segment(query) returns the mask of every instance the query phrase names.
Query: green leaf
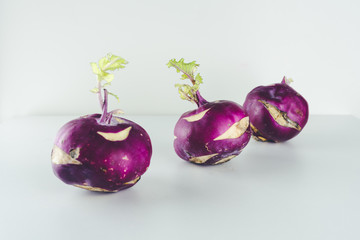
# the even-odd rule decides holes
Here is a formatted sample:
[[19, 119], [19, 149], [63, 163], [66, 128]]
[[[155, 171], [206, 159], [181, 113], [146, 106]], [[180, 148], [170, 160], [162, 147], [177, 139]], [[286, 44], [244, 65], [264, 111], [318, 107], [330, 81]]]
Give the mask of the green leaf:
[[90, 63], [94, 74], [98, 75], [98, 80], [99, 82], [103, 81], [110, 82], [114, 79], [114, 75], [107, 72], [109, 71], [113, 71], [122, 68], [126, 67], [125, 66], [128, 62], [124, 59], [118, 56], [110, 54], [107, 54], [106, 56], [100, 59], [98, 64], [94, 62]]
[[99, 89], [95, 87], [96, 88], [91, 89], [90, 91], [94, 93], [98, 93], [99, 91]]
[[[98, 87], [94, 88], [90, 91], [94, 93], [98, 93], [101, 89], [111, 85], [111, 83], [114, 79], [114, 74], [110, 73], [109, 72], [109, 71], [113, 71], [122, 68], [126, 67], [125, 66], [128, 62], [124, 59], [118, 56], [109, 53], [104, 57], [100, 59], [98, 63], [92, 62], [90, 63], [93, 73], [97, 75]], [[112, 93], [108, 92], [109, 94], [113, 96], [117, 99], [119, 100], [118, 96]], [[104, 80], [105, 82], [106, 83], [102, 84]]]
[[128, 62], [124, 59], [118, 56], [110, 54], [99, 60], [99, 66], [101, 70], [105, 72], [108, 71], [113, 71], [122, 68], [126, 67], [125, 66]]
[[112, 82], [114, 78], [114, 74], [104, 73], [102, 77], [101, 75], [101, 79], [106, 81], [108, 83]]
[[181, 80], [183, 80], [188, 79], [188, 75], [184, 74], [181, 76]]
[[108, 91], [108, 95], [109, 94], [113, 96], [119, 101], [120, 101], [118, 96]]
[[107, 82], [101, 86], [103, 87], [101, 88], [104, 88], [111, 85], [111, 82]]
[[200, 75], [199, 73], [198, 73], [195, 78], [195, 81], [199, 84], [203, 83], [203, 79]]
[[185, 63], [183, 58], [182, 58], [178, 61], [175, 60], [177, 59], [171, 59], [168, 63], [167, 65], [170, 69], [170, 67], [174, 67], [175, 68], [177, 72], [182, 72], [183, 74], [181, 78], [182, 80], [187, 79], [191, 79], [189, 80], [194, 81], [194, 74], [197, 69], [197, 67], [200, 65], [196, 63], [196, 61]]
[[97, 74], [95, 75], [100, 75], [101, 73], [101, 71], [98, 66], [97, 63], [92, 62], [90, 63], [92, 68], [93, 73]]
[[175, 86], [178, 88], [181, 99], [185, 99], [193, 102], [197, 102], [196, 91], [198, 91], [200, 84], [203, 83], [203, 79], [198, 72], [196, 76], [195, 77], [195, 73], [199, 65], [194, 61], [187, 63], [185, 63], [183, 58], [182, 58], [178, 61], [175, 60], [177, 59], [171, 59], [167, 64], [168, 68], [172, 67], [175, 68], [177, 72], [182, 72], [181, 78], [179, 79], [183, 80], [188, 79], [192, 82], [192, 86], [185, 84], [176, 84]]
[[178, 89], [179, 94], [181, 99], [188, 100], [192, 102], [195, 102], [196, 97], [195, 96], [193, 90], [192, 92], [193, 87], [189, 85], [185, 84], [175, 84], [175, 88], [176, 86]]

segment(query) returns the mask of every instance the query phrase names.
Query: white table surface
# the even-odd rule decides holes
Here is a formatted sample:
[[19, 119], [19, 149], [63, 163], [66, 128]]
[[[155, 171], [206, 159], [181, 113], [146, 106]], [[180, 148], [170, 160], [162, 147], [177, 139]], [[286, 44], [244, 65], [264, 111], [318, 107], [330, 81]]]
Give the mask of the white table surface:
[[286, 143], [278, 144], [262, 143], [252, 140], [239, 156], [222, 165], [203, 167], [188, 163], [178, 158], [173, 149], [173, 128], [177, 120], [178, 116], [132, 116], [128, 118], [142, 125], [148, 132], [152, 140], [153, 148], [152, 161], [148, 170], [134, 187], [120, 192], [111, 194], [95, 193], [65, 184], [56, 178], [52, 171], [50, 160], [50, 154], [55, 136], [59, 128], [74, 117], [30, 117], [17, 119], [0, 124], [0, 149], [1, 155], [0, 182], [1, 186], [0, 211], [0, 239], [117, 239], [121, 240], [146, 239], [236, 239], [292, 240], [303, 239], [345, 240], [360, 239], [360, 119], [349, 116], [311, 116], [307, 125], [301, 134]]

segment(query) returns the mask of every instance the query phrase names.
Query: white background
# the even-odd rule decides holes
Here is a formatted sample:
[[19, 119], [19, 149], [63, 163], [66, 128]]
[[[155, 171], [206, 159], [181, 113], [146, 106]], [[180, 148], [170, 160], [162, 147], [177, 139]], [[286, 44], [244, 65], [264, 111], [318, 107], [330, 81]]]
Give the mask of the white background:
[[113, 99], [109, 108], [121, 108], [128, 114], [179, 114], [196, 106], [180, 100], [174, 86], [180, 75], [165, 65], [169, 59], [183, 57], [188, 61], [197, 60], [200, 65], [199, 71], [205, 79], [200, 89], [207, 100], [228, 99], [242, 104], [247, 93], [256, 86], [279, 82], [285, 74], [296, 81], [291, 85], [308, 100], [311, 114], [349, 114], [360, 117], [360, 96], [358, 92], [360, 88], [359, 58], [360, 54], [360, 2], [356, 0], [330, 1], [326, 0], [278, 1], [257, 0], [253, 1], [196, 1], [192, 0], [172, 1], [159, 0], [145, 1], [85, 1], [64, 0], [60, 1], [38, 0], [0, 0], [0, 120], [9, 119], [16, 116], [39, 115], [60, 115], [64, 114], [81, 115], [99, 111], [97, 97], [88, 91], [95, 86], [95, 77], [91, 72], [89, 62], [96, 61], [109, 52], [120, 55], [130, 62], [126, 68], [117, 72], [110, 90], [120, 96], [120, 104]]

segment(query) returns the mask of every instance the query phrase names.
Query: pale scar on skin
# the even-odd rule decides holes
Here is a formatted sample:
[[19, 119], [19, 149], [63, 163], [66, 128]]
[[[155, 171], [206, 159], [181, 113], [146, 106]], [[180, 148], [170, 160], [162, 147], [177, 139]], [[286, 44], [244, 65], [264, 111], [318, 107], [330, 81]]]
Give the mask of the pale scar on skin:
[[249, 125], [249, 117], [245, 117], [240, 120], [241, 121], [236, 122], [222, 134], [213, 140], [215, 141], [219, 140], [232, 139], [238, 138], [243, 135], [246, 130], [248, 129]]
[[117, 192], [117, 190], [113, 191], [107, 190], [102, 188], [89, 186], [88, 185], [84, 185], [74, 184], [73, 186], [81, 188], [92, 191], [101, 192]]
[[51, 160], [52, 158], [52, 163], [55, 164], [61, 165], [62, 164], [68, 164], [81, 165], [82, 163], [76, 159], [79, 157], [80, 152], [80, 148], [77, 148], [70, 151], [68, 155], [65, 151], [64, 151], [55, 145], [54, 146], [52, 151]]
[[131, 126], [127, 128], [116, 133], [109, 133], [97, 131], [99, 132], [96, 132], [107, 140], [112, 141], [122, 141], [126, 139], [129, 135], [130, 131], [132, 128]]
[[211, 158], [219, 154], [217, 153], [214, 154], [206, 155], [195, 157], [190, 158], [189, 161], [196, 163], [200, 163], [201, 164], [206, 162], [207, 161]]
[[194, 115], [187, 117], [182, 118], [186, 120], [189, 122], [193, 122], [198, 121], [203, 118], [206, 113], [211, 109], [209, 108], [201, 112]]
[[268, 111], [274, 120], [281, 126], [295, 129], [299, 131], [301, 130], [301, 129], [300, 125], [296, 122], [290, 119], [287, 115], [287, 113], [282, 111], [275, 106], [263, 100], [259, 100], [257, 101], [261, 102]]
[[125, 183], [124, 184], [124, 185], [133, 184], [134, 184], [139, 181], [140, 177], [141, 176], [138, 177], [133, 180], [129, 181]]

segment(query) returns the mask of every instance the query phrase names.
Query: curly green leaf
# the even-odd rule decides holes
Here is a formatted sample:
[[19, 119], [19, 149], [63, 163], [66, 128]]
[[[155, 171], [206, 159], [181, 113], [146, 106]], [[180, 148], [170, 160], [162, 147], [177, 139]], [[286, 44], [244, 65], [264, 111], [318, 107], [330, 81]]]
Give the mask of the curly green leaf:
[[124, 59], [118, 56], [110, 54], [106, 54], [108, 55], [99, 60], [99, 66], [101, 70], [105, 72], [108, 71], [113, 71], [122, 68], [126, 67], [125, 66], [128, 62]]
[[198, 73], [195, 78], [195, 81], [199, 86], [202, 82], [203, 84], [203, 79], [200, 75], [199, 73]]
[[[114, 74], [108, 72], [110, 71], [114, 71], [121, 68], [124, 68], [125, 66], [128, 62], [124, 59], [118, 56], [109, 53], [104, 57], [100, 59], [98, 63], [92, 62], [90, 63], [92, 70], [95, 75], [97, 75], [98, 87], [95, 88], [90, 91], [94, 93], [99, 93], [100, 90], [110, 85], [114, 78]], [[109, 94], [113, 96], [119, 100], [117, 96], [115, 94], [109, 93]], [[104, 84], [102, 83], [105, 82]]]
[[177, 72], [182, 72], [183, 74], [181, 78], [182, 80], [186, 79], [190, 79], [193, 83], [193, 85], [195, 80], [194, 78], [194, 74], [197, 69], [197, 67], [200, 65], [196, 63], [196, 61], [185, 63], [183, 58], [182, 58], [178, 61], [175, 60], [177, 59], [171, 59], [168, 63], [167, 65], [170, 69], [170, 67], [174, 67], [175, 68]]
[[167, 64], [168, 68], [172, 67], [175, 68], [177, 72], [182, 72], [181, 78], [179, 79], [183, 80], [188, 79], [192, 82], [192, 86], [185, 84], [176, 84], [175, 86], [178, 88], [180, 95], [181, 98], [193, 102], [197, 102], [196, 91], [198, 91], [200, 84], [204, 81], [198, 72], [196, 76], [195, 75], [196, 70], [200, 66], [195, 61], [187, 63], [185, 63], [183, 58], [182, 58], [178, 61], [175, 60], [177, 59], [171, 59]]
[[186, 100], [193, 101], [194, 97], [193, 93], [191, 92], [191, 88], [193, 88], [189, 85], [185, 84], [175, 84], [175, 87], [179, 88], [178, 89], [179, 95], [180, 93], [180, 98]]
[[113, 71], [122, 68], [126, 67], [125, 66], [128, 62], [124, 59], [118, 56], [110, 54], [107, 54], [105, 57], [100, 59], [98, 63], [99, 64], [95, 63], [94, 62], [90, 63], [94, 74], [98, 75], [98, 81], [100, 81], [100, 82], [104, 80], [108, 82], [110, 82], [113, 80], [114, 76], [107, 71]]

